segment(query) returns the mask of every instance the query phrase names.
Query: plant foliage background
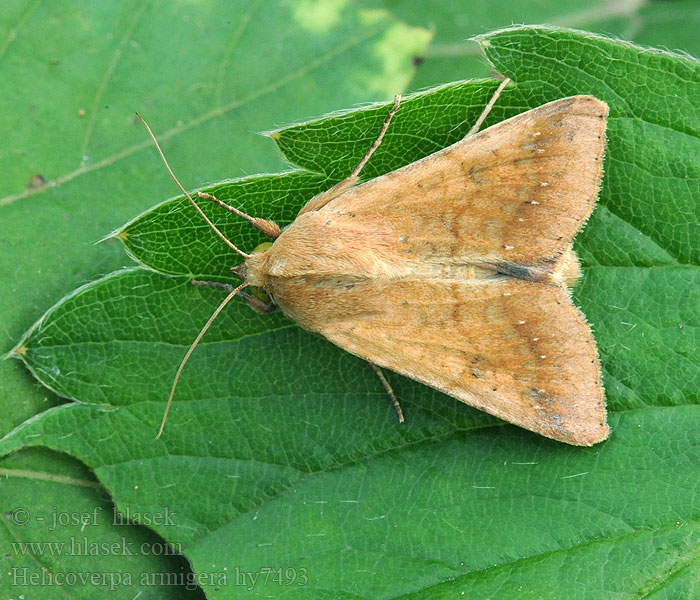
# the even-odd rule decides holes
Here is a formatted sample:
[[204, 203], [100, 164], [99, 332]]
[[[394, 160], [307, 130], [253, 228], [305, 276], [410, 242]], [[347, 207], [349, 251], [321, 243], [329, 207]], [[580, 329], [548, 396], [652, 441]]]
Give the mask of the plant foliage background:
[[[85, 3], [8, 1], [0, 18], [0, 70], [14, 91], [1, 97], [0, 208], [2, 351], [21, 357], [43, 385], [17, 359], [0, 362], [2, 422], [0, 587], [7, 597], [92, 597], [103, 589], [125, 598], [276, 596], [305, 597], [547, 597], [698, 598], [698, 490], [700, 255], [700, 65], [688, 56], [648, 51], [591, 35], [548, 28], [511, 28], [466, 44], [463, 39], [515, 21], [573, 26], [700, 54], [696, 35], [700, 14], [695, 2], [447, 3], [241, 2]], [[448, 81], [488, 76], [490, 68], [515, 80], [490, 117], [490, 123], [564, 95], [590, 92], [610, 103], [609, 146], [601, 204], [577, 244], [586, 272], [574, 295], [594, 326], [603, 361], [613, 436], [595, 449], [569, 448], [516, 429], [405, 379], [391, 377], [409, 419], [399, 427], [377, 381], [362, 363], [298, 329], [279, 315], [259, 316], [236, 302], [221, 316], [188, 366], [164, 440], [152, 442], [177, 362], [221, 296], [188, 284], [191, 275], [224, 280], [234, 260], [179, 199], [162, 203], [175, 190], [133, 113], [137, 110], [149, 120], [185, 187], [205, 186], [254, 214], [287, 223], [307, 198], [345, 176], [371, 142], [388, 106], [377, 106], [279, 130], [270, 139], [252, 134]], [[467, 131], [496, 86], [492, 80], [443, 86], [408, 98], [366, 174], [374, 177], [457, 140]], [[305, 585], [253, 584], [245, 576], [268, 568], [306, 577]], [[230, 237], [249, 250], [259, 239], [247, 226], [213, 211]], [[149, 528], [113, 523], [113, 504], [134, 519], [168, 511], [170, 518]], [[92, 583], [36, 584], [49, 573], [89, 573]], [[285, 171], [286, 161], [309, 171], [221, 182], [226, 178]], [[171, 584], [197, 573], [201, 587]], [[78, 287], [27, 335], [37, 318]], [[173, 276], [135, 267], [124, 248], [142, 264]], [[164, 556], [163, 539], [183, 555]], [[82, 543], [94, 551], [87, 569]]]

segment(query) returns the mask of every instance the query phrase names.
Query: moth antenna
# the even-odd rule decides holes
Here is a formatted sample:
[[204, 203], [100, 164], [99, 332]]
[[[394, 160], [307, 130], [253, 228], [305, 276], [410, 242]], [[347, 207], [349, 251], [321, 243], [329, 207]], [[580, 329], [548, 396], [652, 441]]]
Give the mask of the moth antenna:
[[210, 227], [224, 242], [238, 254], [247, 259], [250, 255], [242, 251], [226, 238], [223, 234], [206, 215], [202, 210], [194, 201], [188, 192], [184, 188], [174, 174], [156, 138], [147, 122], [138, 113], [136, 115], [146, 128], [158, 151], [163, 161], [168, 172], [181, 191]]
[[209, 319], [191, 345], [182, 361], [181, 362], [176, 374], [166, 406], [160, 427], [155, 439], [158, 440], [162, 435], [178, 382], [185, 365], [196, 347], [201, 340], [208, 329], [216, 318], [230, 301], [244, 288], [250, 284], [248, 282], [244, 282], [233, 290], [223, 301], [214, 312]]
[[478, 132], [480, 127], [488, 115], [506, 85], [511, 82], [511, 78], [505, 78], [500, 84], [494, 93], [492, 97], [483, 110], [480, 116], [465, 137], [468, 137]]

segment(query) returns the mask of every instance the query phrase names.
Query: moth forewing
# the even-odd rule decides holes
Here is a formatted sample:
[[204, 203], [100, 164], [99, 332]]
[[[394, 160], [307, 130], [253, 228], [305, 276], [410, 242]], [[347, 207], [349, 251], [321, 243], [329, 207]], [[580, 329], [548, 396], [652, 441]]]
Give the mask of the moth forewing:
[[[473, 129], [462, 141], [413, 163], [358, 186], [358, 174], [380, 144], [399, 105], [399, 96], [385, 119], [377, 139], [347, 179], [309, 201], [291, 225], [281, 232], [274, 223], [250, 217], [206, 194], [200, 194], [244, 218], [276, 240], [267, 249], [247, 255], [223, 237], [175, 178], [153, 135], [148, 129], [173, 179], [210, 226], [245, 262], [231, 270], [245, 280], [238, 288], [214, 282], [195, 282], [227, 289], [229, 295], [194, 341], [179, 369], [167, 404], [168, 409], [183, 365], [217, 313], [247, 284], [262, 288], [273, 303], [244, 297], [254, 308], [278, 306], [300, 325], [375, 365], [387, 367], [524, 428], [573, 445], [592, 445], [609, 435], [597, 348], [591, 330], [582, 313], [573, 305], [568, 288], [580, 275], [578, 260], [572, 248], [573, 239], [594, 209], [601, 177], [608, 105], [588, 95], [564, 98], [529, 111], [473, 135], [505, 85], [503, 80]], [[398, 401], [380, 371], [380, 377], [403, 420]]]
[[264, 288], [276, 304], [302, 327], [321, 335], [351, 353], [436, 388], [464, 402], [543, 435], [575, 445], [591, 445], [608, 436], [603, 389], [595, 341], [585, 318], [572, 302], [567, 288], [580, 273], [571, 242], [594, 208], [602, 174], [607, 105], [589, 95], [560, 99], [509, 119], [416, 162], [360, 185], [343, 190], [322, 202], [312, 200], [267, 251], [246, 259], [246, 281]]

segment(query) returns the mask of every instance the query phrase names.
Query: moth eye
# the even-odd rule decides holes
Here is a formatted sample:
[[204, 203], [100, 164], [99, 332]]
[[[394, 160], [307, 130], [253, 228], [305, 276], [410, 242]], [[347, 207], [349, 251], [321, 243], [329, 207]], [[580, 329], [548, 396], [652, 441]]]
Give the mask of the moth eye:
[[264, 252], [268, 250], [273, 244], [273, 242], [263, 242], [257, 246], [253, 249], [252, 254], [254, 254]]

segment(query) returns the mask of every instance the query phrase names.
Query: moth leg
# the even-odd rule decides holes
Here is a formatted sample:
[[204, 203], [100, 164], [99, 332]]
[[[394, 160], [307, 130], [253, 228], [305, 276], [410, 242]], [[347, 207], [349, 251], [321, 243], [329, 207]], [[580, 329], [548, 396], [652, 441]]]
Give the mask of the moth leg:
[[277, 309], [277, 305], [272, 302], [265, 302], [253, 295], [245, 293], [241, 294], [239, 291], [239, 294], [250, 307], [257, 312], [263, 314], [272, 313]]
[[[270, 313], [275, 311], [278, 307], [272, 302], [265, 302], [253, 295], [243, 292], [239, 292], [237, 295], [241, 297], [247, 304], [257, 312], [262, 313]], [[230, 293], [237, 287], [232, 285], [218, 282], [208, 281], [192, 280], [192, 284], [204, 287], [210, 287], [223, 290]]]
[[235, 286], [218, 282], [210, 281], [192, 280], [192, 284], [203, 287], [210, 287], [218, 289], [231, 293], [237, 286]]
[[391, 120], [396, 113], [399, 107], [401, 99], [401, 95], [396, 95], [395, 98], [394, 103], [383, 123], [379, 133], [376, 139], [358, 164], [351, 173], [348, 179], [359, 176], [360, 173], [373, 154], [379, 147], [389, 127]]
[[259, 218], [253, 217], [231, 206], [226, 204], [212, 195], [204, 192], [198, 192], [197, 195], [200, 198], [209, 200], [221, 207], [243, 218], [249, 222], [255, 227], [269, 237], [276, 239], [281, 233], [280, 227], [275, 223], [271, 221]]
[[350, 188], [357, 184], [360, 173], [371, 157], [380, 145], [393, 117], [399, 108], [401, 96], [397, 95], [395, 98], [394, 103], [383, 123], [377, 137], [363, 157], [353, 170], [349, 176], [332, 187], [328, 190], [313, 197], [299, 212], [297, 216], [318, 210]]
[[395, 409], [398, 417], [399, 423], [404, 423], [404, 418], [402, 409], [391, 386], [384, 375], [384, 374], [380, 367], [368, 361], [368, 363], [376, 373]]
[[501, 93], [507, 84], [511, 82], [510, 78], [505, 78], [500, 84], [489, 101], [474, 125], [470, 130], [465, 137], [471, 136], [477, 133], [480, 127], [490, 112]]

